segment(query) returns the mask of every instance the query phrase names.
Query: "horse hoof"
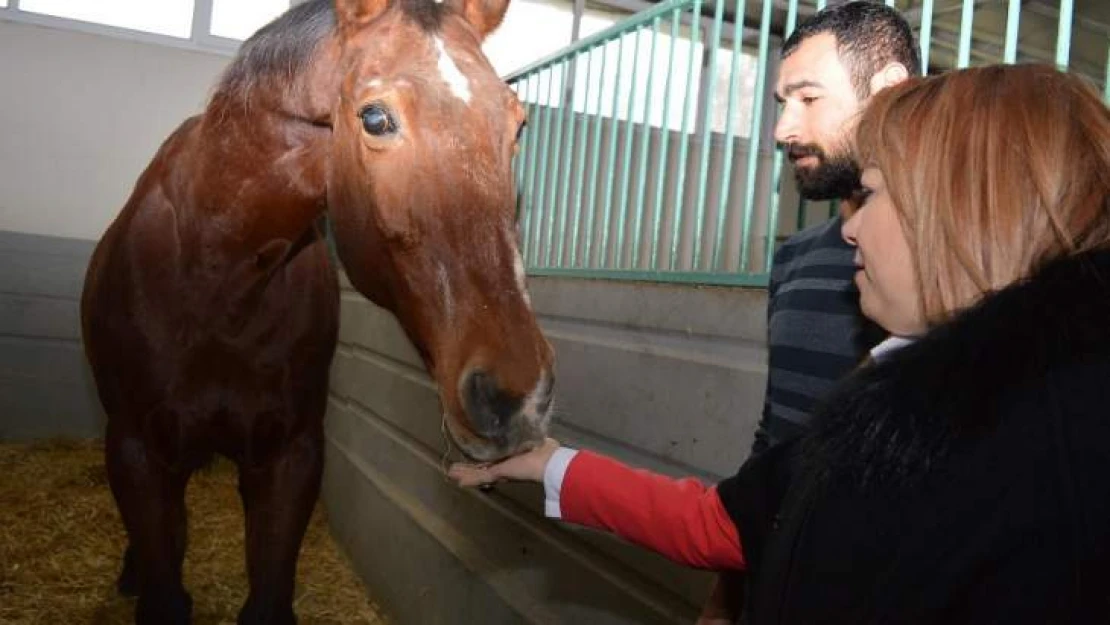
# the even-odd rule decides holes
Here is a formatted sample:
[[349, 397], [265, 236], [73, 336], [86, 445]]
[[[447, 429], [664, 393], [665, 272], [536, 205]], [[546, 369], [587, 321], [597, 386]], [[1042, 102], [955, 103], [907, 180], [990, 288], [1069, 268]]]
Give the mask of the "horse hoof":
[[131, 598], [139, 597], [139, 589], [137, 580], [134, 575], [125, 570], [119, 577], [117, 581], [117, 589], [119, 594], [124, 597]]
[[135, 625], [191, 625], [192, 600], [187, 593], [182, 593], [171, 596], [145, 593], [139, 596], [135, 614]]
[[248, 600], [238, 615], [237, 625], [296, 625], [297, 620], [291, 606], [286, 606], [282, 608], [277, 608], [272, 605], [264, 605]]

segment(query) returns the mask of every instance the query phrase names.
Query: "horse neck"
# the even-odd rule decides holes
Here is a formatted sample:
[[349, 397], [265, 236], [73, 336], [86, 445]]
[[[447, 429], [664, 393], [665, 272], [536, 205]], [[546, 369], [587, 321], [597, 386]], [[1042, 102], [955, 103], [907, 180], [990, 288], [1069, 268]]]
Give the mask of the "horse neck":
[[330, 137], [330, 131], [269, 104], [267, 99], [260, 98], [252, 106], [253, 94], [232, 98], [217, 93], [212, 99], [198, 128], [201, 149], [195, 162], [192, 184], [195, 207], [204, 212], [203, 219], [219, 221], [230, 238], [246, 245], [247, 251], [274, 240], [296, 241], [305, 236], [325, 207], [326, 152]]

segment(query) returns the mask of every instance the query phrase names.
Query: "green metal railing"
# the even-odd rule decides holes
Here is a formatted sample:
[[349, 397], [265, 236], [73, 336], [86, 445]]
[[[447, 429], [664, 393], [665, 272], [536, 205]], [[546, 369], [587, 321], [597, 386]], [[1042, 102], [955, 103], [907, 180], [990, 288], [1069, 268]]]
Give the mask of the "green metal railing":
[[[529, 274], [729, 285], [764, 285], [777, 242], [806, 225], [827, 219], [830, 208], [800, 202], [790, 179], [784, 180], [782, 154], [774, 149], [771, 87], [783, 33], [790, 34], [798, 21], [825, 6], [820, 0], [685, 0], [667, 0], [507, 77], [527, 108], [529, 123], [514, 165], [522, 203], [520, 227], [524, 255]], [[1088, 76], [1110, 100], [1110, 29], [1093, 19], [1075, 15], [1073, 0], [1036, 0], [1025, 8], [1020, 0], [884, 0], [904, 12], [917, 31], [924, 66], [934, 71], [994, 62], [1048, 61]], [[1036, 48], [1046, 21], [1054, 20], [1055, 51]], [[780, 220], [780, 210], [795, 210], [795, 219]], [[1085, 52], [1076, 62], [1073, 49]]]

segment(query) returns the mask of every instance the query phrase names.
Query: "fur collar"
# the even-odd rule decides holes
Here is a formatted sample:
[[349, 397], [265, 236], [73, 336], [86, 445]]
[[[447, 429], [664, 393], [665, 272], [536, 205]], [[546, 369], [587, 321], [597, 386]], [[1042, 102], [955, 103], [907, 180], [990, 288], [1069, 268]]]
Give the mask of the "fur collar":
[[810, 437], [803, 443], [804, 465], [822, 479], [845, 479], [863, 489], [914, 484], [951, 451], [954, 445], [993, 429], [1017, 389], [1040, 388], [1049, 372], [1066, 365], [1091, 359], [1110, 360], [1110, 250], [1098, 250], [1051, 262], [1030, 278], [984, 298], [981, 302], [875, 365], [862, 368], [843, 382], [825, 403]]

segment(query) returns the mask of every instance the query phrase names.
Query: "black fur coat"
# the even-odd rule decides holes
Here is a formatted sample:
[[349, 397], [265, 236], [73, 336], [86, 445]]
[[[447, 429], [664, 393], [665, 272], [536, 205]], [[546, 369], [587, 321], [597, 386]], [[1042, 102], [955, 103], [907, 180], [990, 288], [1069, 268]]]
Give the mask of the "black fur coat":
[[738, 475], [719, 484], [719, 492], [740, 533], [749, 568], [748, 618], [751, 623], [1006, 623], [1110, 623], [1110, 250], [1055, 261], [1030, 279], [992, 295], [913, 344], [855, 373], [831, 396], [808, 438], [778, 447], [744, 465]]

